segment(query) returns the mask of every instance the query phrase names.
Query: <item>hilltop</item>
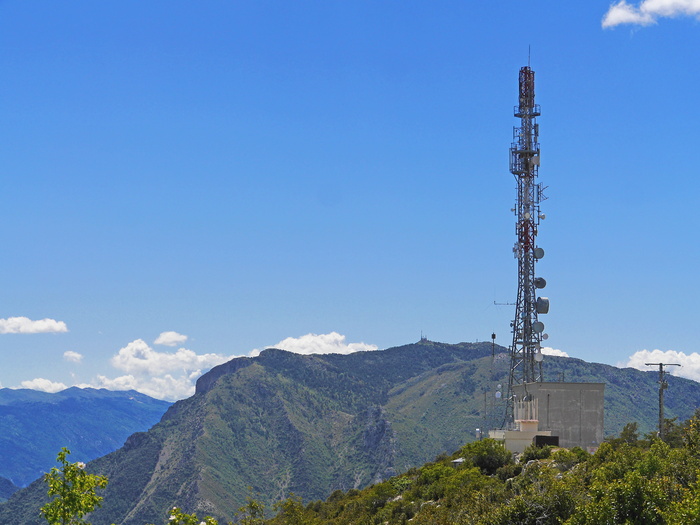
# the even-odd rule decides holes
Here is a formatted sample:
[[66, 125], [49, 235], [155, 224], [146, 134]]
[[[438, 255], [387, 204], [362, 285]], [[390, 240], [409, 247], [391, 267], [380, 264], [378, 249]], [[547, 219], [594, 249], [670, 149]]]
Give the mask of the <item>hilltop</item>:
[[[493, 358], [491, 343], [447, 344], [425, 341], [385, 350], [344, 355], [300, 355], [270, 348], [254, 358], [238, 358], [215, 368], [199, 379], [195, 396], [175, 403], [151, 430], [132, 435], [121, 449], [90, 463], [89, 470], [109, 476], [103, 507], [90, 517], [95, 525], [116, 523], [125, 525], [162, 522], [173, 505], [230, 521], [249, 493], [248, 487], [269, 505], [294, 493], [307, 501], [324, 499], [337, 490], [358, 489], [419, 466], [439, 454], [456, 450], [474, 439], [475, 428], [489, 426], [485, 416], [495, 384], [506, 382], [508, 361], [503, 348], [496, 346]], [[548, 357], [545, 362], [545, 378], [606, 383], [606, 434], [619, 433], [625, 423], [636, 420], [642, 433], [653, 430], [657, 417], [656, 374], [595, 364], [569, 358]], [[0, 510], [0, 523], [40, 523], [35, 514], [46, 488], [38, 482], [14, 495]], [[670, 376], [667, 397], [667, 417], [689, 418], [700, 403], [700, 384]]]

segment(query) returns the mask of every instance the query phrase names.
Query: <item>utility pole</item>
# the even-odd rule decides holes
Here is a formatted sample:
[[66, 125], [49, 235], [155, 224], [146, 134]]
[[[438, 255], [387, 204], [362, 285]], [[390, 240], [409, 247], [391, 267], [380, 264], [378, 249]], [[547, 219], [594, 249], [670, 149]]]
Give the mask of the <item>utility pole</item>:
[[668, 383], [664, 380], [665, 375], [664, 366], [681, 366], [680, 364], [674, 363], [645, 363], [646, 366], [659, 366], [659, 420], [658, 424], [659, 428], [658, 434], [660, 439], [664, 441], [664, 390], [668, 388]]

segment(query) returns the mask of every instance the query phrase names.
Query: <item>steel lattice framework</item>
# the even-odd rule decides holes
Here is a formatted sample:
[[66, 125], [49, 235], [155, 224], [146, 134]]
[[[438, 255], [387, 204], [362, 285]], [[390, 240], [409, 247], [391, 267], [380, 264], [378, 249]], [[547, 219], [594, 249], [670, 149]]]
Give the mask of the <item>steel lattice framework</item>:
[[537, 298], [537, 289], [546, 286], [545, 280], [535, 276], [535, 265], [544, 255], [544, 250], [536, 245], [536, 241], [540, 220], [545, 218], [540, 212], [540, 202], [545, 199], [542, 185], [536, 182], [540, 163], [539, 127], [535, 118], [540, 115], [540, 106], [535, 103], [535, 73], [527, 66], [520, 69], [519, 78], [519, 103], [514, 110], [514, 116], [521, 119], [520, 127], [515, 127], [510, 152], [510, 170], [517, 182], [516, 221], [517, 241], [513, 250], [518, 262], [518, 287], [514, 321], [511, 325], [513, 337], [510, 349], [511, 362], [507, 397], [506, 422], [513, 422], [513, 385], [542, 381], [541, 364], [541, 344], [544, 326], [538, 319], [538, 314], [547, 313], [549, 306], [548, 298]]

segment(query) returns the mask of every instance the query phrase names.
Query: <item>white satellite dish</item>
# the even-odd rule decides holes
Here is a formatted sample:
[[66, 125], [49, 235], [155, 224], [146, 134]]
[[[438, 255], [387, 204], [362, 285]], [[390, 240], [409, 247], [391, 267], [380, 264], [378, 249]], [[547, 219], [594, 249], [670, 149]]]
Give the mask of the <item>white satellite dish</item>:
[[502, 395], [500, 391], [496, 392], [495, 395], [496, 399], [500, 399]]
[[543, 359], [543, 355], [541, 351], [538, 351], [534, 356], [535, 361], [537, 362], [541, 362]]
[[537, 247], [534, 251], [534, 257], [537, 259], [541, 259], [543, 258], [545, 253], [543, 248]]
[[525, 212], [524, 217], [525, 219], [529, 219], [531, 218], [531, 214], [529, 212]]
[[542, 336], [541, 336], [543, 340], [547, 340], [549, 336], [548, 335], [547, 333], [543, 333]]
[[533, 324], [532, 326], [533, 330], [537, 333], [542, 333], [545, 327], [543, 322], [538, 321], [534, 323]]

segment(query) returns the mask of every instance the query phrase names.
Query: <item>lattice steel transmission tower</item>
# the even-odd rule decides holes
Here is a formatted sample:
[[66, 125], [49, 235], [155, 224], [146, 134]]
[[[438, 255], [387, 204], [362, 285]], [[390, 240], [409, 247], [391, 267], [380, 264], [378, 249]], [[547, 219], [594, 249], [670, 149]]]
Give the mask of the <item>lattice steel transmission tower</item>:
[[506, 423], [513, 423], [513, 386], [542, 380], [542, 362], [541, 343], [548, 336], [543, 333], [544, 324], [538, 320], [538, 315], [548, 313], [550, 301], [545, 297], [537, 297], [537, 290], [546, 287], [546, 281], [535, 273], [535, 265], [544, 255], [544, 250], [536, 244], [538, 228], [545, 216], [540, 211], [540, 202], [545, 199], [542, 185], [536, 182], [540, 163], [539, 127], [535, 118], [540, 115], [540, 106], [535, 103], [535, 73], [527, 66], [520, 69], [519, 78], [519, 102], [514, 111], [515, 117], [520, 118], [520, 126], [514, 128], [513, 141], [510, 150], [510, 170], [517, 182], [517, 199], [515, 208], [517, 241], [513, 250], [518, 262], [518, 287], [514, 321], [511, 325], [513, 337], [510, 352], [511, 359], [506, 411]]

